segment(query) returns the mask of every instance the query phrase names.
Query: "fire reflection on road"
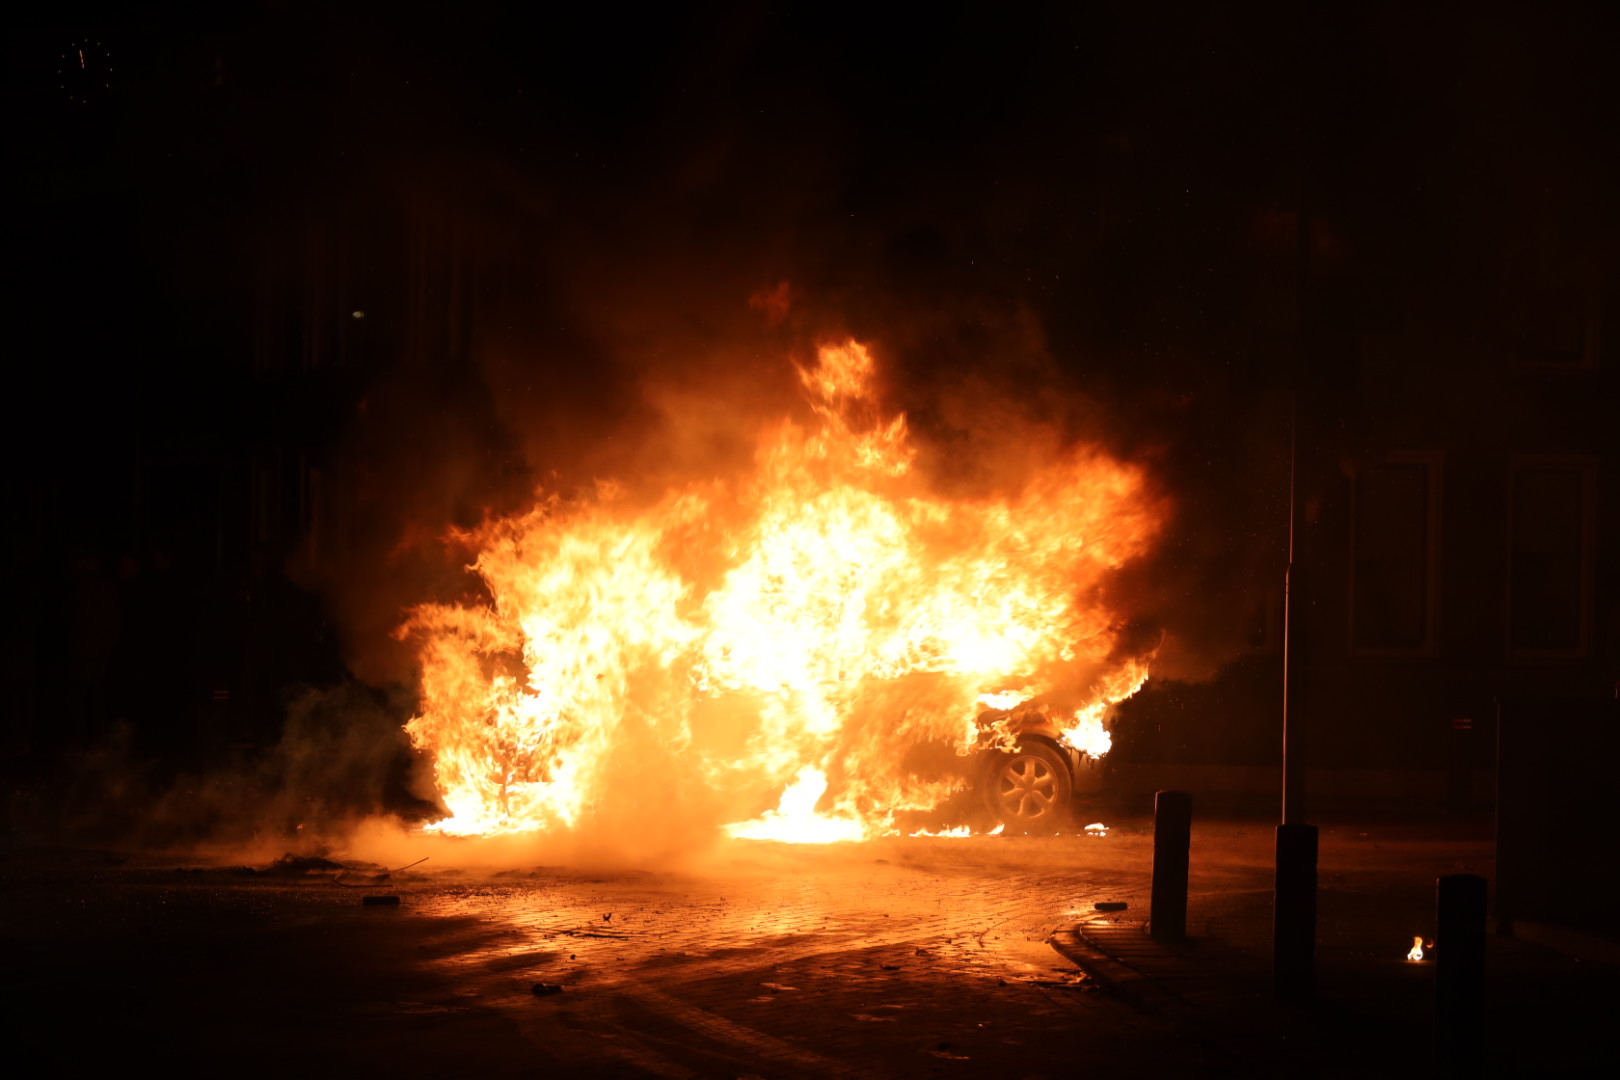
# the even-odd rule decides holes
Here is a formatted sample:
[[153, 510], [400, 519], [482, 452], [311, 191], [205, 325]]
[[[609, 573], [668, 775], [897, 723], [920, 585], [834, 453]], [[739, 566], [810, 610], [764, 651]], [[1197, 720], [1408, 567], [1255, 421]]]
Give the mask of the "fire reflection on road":
[[[471, 995], [521, 1018], [526, 1035], [556, 1051], [559, 1028], [595, 1034], [588, 1052], [607, 1051], [635, 1069], [675, 1076], [708, 1054], [762, 1058], [786, 1069], [826, 1075], [860, 1075], [852, 1065], [879, 1044], [928, 1043], [920, 1052], [988, 1067], [1010, 1047], [1021, 1047], [1058, 1018], [1083, 1010], [1084, 976], [1043, 942], [1105, 894], [1084, 838], [911, 840], [829, 852], [740, 843], [725, 872], [713, 878], [633, 872], [587, 874], [552, 868], [461, 885], [440, 881], [405, 896], [409, 910], [451, 927], [474, 923], [480, 939], [427, 960]], [[527, 989], [538, 981], [566, 987], [555, 1009], [537, 1011]], [[1017, 999], [1014, 1022], [1007, 1022], [1008, 998]]]
[[[1208, 1051], [1176, 1037], [1164, 1024], [1100, 993], [1044, 941], [1051, 931], [1072, 925], [1100, 897], [1137, 899], [1145, 886], [1147, 833], [1139, 827], [1101, 842], [1087, 837], [894, 838], [823, 849], [732, 840], [706, 872], [591, 871], [578, 867], [456, 868], [438, 852], [427, 863], [354, 888], [330, 869], [294, 874], [245, 870], [233, 859], [204, 866], [151, 855], [105, 861], [101, 853], [41, 853], [9, 864], [17, 888], [1, 891], [13, 981], [42, 1016], [82, 1012], [84, 970], [138, 973], [142, 990], [98, 1017], [106, 1038], [71, 1050], [81, 1074], [110, 1061], [162, 1060], [188, 1076], [240, 1070], [240, 1047], [252, 1046], [260, 1073], [281, 1075], [309, 1061], [403, 1075], [693, 1076], [896, 1076], [942, 1068], [958, 1076], [1040, 1075], [1072, 1071], [1078, 1052], [1096, 1068], [1130, 1067], [1142, 1076], [1196, 1073]], [[399, 895], [397, 906], [362, 903], [377, 888]], [[563, 989], [540, 996], [536, 983]]]

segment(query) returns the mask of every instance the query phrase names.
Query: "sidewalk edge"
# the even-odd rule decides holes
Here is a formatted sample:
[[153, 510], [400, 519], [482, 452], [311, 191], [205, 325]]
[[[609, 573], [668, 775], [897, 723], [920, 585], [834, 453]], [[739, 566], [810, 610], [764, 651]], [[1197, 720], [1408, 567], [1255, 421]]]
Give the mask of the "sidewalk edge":
[[1105, 952], [1085, 936], [1087, 924], [1098, 920], [1094, 917], [1083, 920], [1072, 929], [1054, 932], [1046, 941], [1053, 949], [1074, 963], [1106, 990], [1133, 1006], [1145, 1011], [1163, 1016], [1182, 1016], [1189, 1008], [1186, 1002], [1163, 988], [1157, 981]]

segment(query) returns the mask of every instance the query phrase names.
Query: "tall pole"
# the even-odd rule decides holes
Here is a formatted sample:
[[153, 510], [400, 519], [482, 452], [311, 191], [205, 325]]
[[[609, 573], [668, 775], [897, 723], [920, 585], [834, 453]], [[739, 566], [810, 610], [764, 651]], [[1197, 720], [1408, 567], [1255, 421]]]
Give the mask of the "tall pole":
[[1303, 744], [1303, 692], [1305, 620], [1304, 579], [1305, 537], [1300, 486], [1300, 386], [1304, 369], [1303, 354], [1293, 393], [1291, 455], [1289, 558], [1285, 581], [1284, 667], [1282, 749], [1282, 822], [1276, 829], [1273, 942], [1273, 986], [1275, 997], [1287, 1000], [1309, 1000], [1314, 994], [1318, 836], [1316, 827], [1303, 823], [1305, 755]]
[[1302, 812], [1304, 763], [1300, 701], [1302, 685], [1301, 626], [1303, 612], [1299, 610], [1302, 593], [1299, 554], [1301, 528], [1299, 519], [1300, 509], [1298, 446], [1299, 438], [1299, 389], [1297, 383], [1291, 392], [1290, 499], [1287, 566], [1285, 571], [1282, 726], [1281, 745], [1282, 767], [1282, 797], [1281, 820], [1284, 825], [1298, 823]]
[[1318, 835], [1315, 826], [1302, 823], [1306, 764], [1304, 699], [1306, 661], [1305, 650], [1309, 605], [1305, 567], [1310, 563], [1309, 534], [1304, 509], [1313, 460], [1311, 420], [1315, 404], [1311, 354], [1310, 254], [1311, 240], [1305, 77], [1301, 72], [1297, 238], [1297, 346], [1291, 403], [1289, 529], [1288, 564], [1285, 576], [1282, 748], [1282, 822], [1276, 830], [1273, 941], [1273, 989], [1275, 997], [1297, 1001], [1310, 999], [1314, 993]]
[[1298, 824], [1303, 814], [1305, 761], [1303, 696], [1305, 659], [1303, 647], [1306, 615], [1304, 498], [1301, 489], [1301, 457], [1302, 441], [1308, 463], [1309, 457], [1309, 285], [1311, 222], [1307, 194], [1306, 163], [1302, 134], [1300, 148], [1296, 264], [1296, 321], [1297, 343], [1290, 401], [1290, 471], [1288, 556], [1285, 577], [1282, 730], [1282, 824]]

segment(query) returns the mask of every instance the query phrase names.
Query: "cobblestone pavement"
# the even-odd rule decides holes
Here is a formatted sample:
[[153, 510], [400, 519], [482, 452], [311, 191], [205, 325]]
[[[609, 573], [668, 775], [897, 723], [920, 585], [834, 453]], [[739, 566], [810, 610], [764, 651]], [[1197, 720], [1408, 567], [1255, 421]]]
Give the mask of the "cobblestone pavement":
[[[73, 1021], [95, 1037], [46, 1044], [62, 1076], [100, 1064], [163, 1063], [172, 1075], [347, 1074], [373, 1068], [395, 1075], [747, 1077], [1054, 1076], [1086, 1069], [1125, 1068], [1132, 1075], [1237, 1075], [1224, 1053], [1102, 992], [1045, 942], [1099, 900], [1140, 895], [1146, 883], [1146, 838], [1128, 833], [1111, 837], [914, 839], [814, 849], [743, 843], [706, 873], [588, 872], [552, 867], [475, 872], [417, 869], [379, 886], [400, 897], [399, 906], [363, 906], [359, 890], [322, 873], [292, 880], [136, 858], [126, 863], [84, 852], [9, 858], [3, 895], [8, 994], [45, 1022]], [[536, 995], [535, 984], [560, 985], [558, 994]]]

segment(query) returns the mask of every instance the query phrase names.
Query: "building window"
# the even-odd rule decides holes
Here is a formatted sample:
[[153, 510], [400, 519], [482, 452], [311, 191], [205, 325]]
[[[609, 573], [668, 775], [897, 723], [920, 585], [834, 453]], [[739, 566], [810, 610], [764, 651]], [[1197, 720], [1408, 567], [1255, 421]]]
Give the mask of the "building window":
[[1363, 467], [1356, 476], [1351, 549], [1351, 652], [1360, 655], [1407, 655], [1433, 652], [1436, 642], [1439, 565], [1439, 525], [1441, 456], [1436, 453], [1391, 454], [1382, 462]]
[[1515, 460], [1510, 469], [1510, 548], [1508, 594], [1508, 647], [1511, 655], [1526, 658], [1584, 657], [1590, 654], [1594, 593], [1595, 513], [1595, 461], [1579, 458], [1534, 457]]

